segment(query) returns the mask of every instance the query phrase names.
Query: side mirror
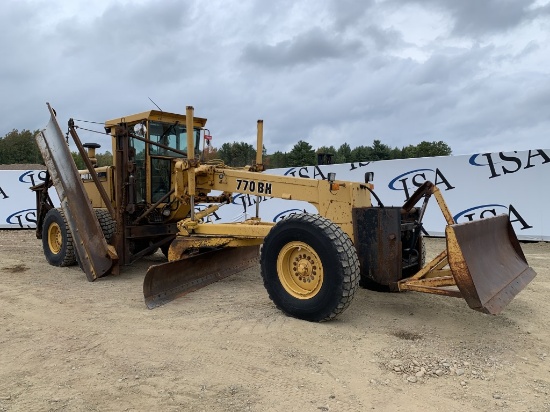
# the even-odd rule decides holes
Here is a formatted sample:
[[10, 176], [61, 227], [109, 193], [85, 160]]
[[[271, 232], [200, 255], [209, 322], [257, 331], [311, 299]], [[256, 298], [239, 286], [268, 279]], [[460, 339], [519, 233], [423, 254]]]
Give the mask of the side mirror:
[[365, 183], [368, 183], [374, 180], [374, 172], [366, 172], [365, 175]]

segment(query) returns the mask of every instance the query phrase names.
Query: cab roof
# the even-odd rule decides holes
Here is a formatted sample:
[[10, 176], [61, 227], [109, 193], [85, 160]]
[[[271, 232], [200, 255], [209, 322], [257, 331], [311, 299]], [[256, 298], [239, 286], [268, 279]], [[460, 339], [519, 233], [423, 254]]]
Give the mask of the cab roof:
[[[186, 115], [178, 114], [155, 110], [151, 110], [143, 112], [110, 120], [105, 121], [105, 126], [114, 126], [123, 123], [133, 123], [145, 120], [150, 120], [168, 123], [174, 123], [177, 121], [181, 124], [186, 125]], [[207, 120], [206, 118], [194, 117], [194, 126], [199, 127], [204, 127]]]

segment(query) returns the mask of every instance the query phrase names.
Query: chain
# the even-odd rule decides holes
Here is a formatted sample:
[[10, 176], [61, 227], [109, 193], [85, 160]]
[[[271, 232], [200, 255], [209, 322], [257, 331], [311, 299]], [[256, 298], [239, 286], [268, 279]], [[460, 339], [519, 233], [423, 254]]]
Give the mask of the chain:
[[99, 124], [103, 125], [105, 123], [101, 122], [89, 121], [85, 120], [73, 119], [75, 121], [88, 123]]
[[92, 132], [100, 134], [105, 135], [105, 132], [84, 128], [79, 126], [75, 126], [75, 128], [79, 128], [79, 129]]

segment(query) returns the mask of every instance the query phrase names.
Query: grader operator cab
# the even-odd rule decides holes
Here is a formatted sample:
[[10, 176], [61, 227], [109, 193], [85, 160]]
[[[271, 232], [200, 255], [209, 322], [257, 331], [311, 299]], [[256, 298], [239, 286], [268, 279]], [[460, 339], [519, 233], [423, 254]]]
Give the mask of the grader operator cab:
[[[258, 263], [258, 256], [265, 289], [276, 306], [290, 316], [310, 321], [322, 321], [334, 318], [349, 306], [359, 285], [392, 291], [410, 290], [464, 298], [472, 309], [496, 315], [534, 278], [535, 272], [529, 267], [507, 215], [461, 224], [455, 223], [437, 187], [426, 181], [402, 207], [383, 207], [375, 193], [368, 173], [364, 183], [338, 181], [331, 175], [326, 181], [265, 174], [260, 149], [252, 166], [231, 168], [218, 161], [202, 162], [197, 151], [206, 119], [194, 117], [193, 107], [188, 107], [185, 115], [152, 111], [107, 121], [104, 128], [112, 136], [114, 165], [96, 168], [94, 156], [97, 145], [81, 143], [74, 120], [70, 119], [66, 141], [49, 103], [51, 118], [46, 128], [37, 134], [36, 139], [48, 169], [48, 181], [33, 188], [37, 197], [37, 237], [42, 239], [45, 256], [52, 265], [65, 266], [78, 263], [90, 282], [106, 275], [119, 273], [124, 266], [161, 248], [169, 262], [150, 267], [144, 279], [143, 291], [146, 305], [152, 308]], [[261, 221], [257, 202], [256, 216], [237, 223], [210, 223], [208, 217], [230, 201], [234, 193], [307, 201], [317, 208], [319, 214], [301, 214], [290, 216], [276, 223]], [[421, 219], [433, 194], [447, 222], [446, 233], [447, 247], [433, 260], [425, 265]], [[72, 137], [88, 169], [78, 171], [69, 151], [68, 134]], [[48, 194], [48, 189], [54, 185], [62, 205], [56, 209]], [[262, 148], [263, 122], [258, 121], [257, 147]], [[376, 208], [371, 203], [371, 195], [379, 201]]]

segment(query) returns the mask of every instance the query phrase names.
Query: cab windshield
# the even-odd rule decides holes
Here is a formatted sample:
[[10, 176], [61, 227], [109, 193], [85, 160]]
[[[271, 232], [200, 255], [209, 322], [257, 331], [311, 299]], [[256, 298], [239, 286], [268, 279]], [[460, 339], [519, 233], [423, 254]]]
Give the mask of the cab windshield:
[[[185, 125], [174, 123], [172, 124], [156, 122], [149, 122], [149, 139], [154, 142], [161, 144], [180, 151], [187, 152], [187, 137]], [[170, 150], [153, 145], [150, 145], [150, 155], [177, 157], [183, 157], [183, 155]], [[193, 130], [194, 136], [195, 151], [197, 151], [200, 137], [200, 129], [196, 128]]]

